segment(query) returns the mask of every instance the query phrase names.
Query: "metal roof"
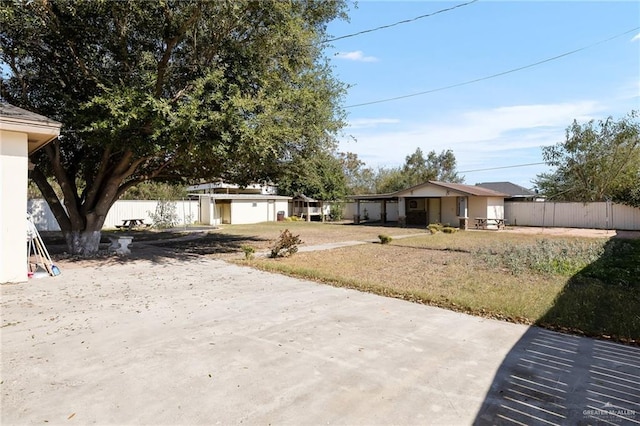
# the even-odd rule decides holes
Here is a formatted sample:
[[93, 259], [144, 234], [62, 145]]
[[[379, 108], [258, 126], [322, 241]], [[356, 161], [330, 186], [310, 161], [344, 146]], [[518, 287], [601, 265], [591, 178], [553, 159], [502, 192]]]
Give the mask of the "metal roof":
[[432, 185], [452, 190], [461, 193], [474, 196], [497, 197], [509, 197], [508, 194], [503, 193], [480, 187], [474, 185], [470, 185], [437, 181], [427, 181], [427, 182], [396, 192], [395, 195], [398, 195], [408, 191], [414, 190], [421, 187]]
[[512, 197], [532, 197], [539, 196], [535, 192], [523, 187], [510, 182], [486, 182], [475, 184], [477, 186], [507, 194]]
[[263, 194], [213, 194], [191, 193], [190, 196], [207, 197], [216, 200], [281, 200], [291, 200], [293, 197], [273, 195]]

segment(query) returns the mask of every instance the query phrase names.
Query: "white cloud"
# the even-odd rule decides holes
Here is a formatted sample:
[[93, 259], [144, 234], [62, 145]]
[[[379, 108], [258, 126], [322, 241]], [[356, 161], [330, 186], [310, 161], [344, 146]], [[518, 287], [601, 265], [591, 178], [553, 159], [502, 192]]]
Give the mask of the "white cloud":
[[360, 118], [358, 119], [349, 120], [348, 125], [348, 129], [356, 129], [377, 127], [382, 124], [395, 124], [400, 122], [400, 119], [388, 118]]
[[632, 42], [640, 40], [640, 33], [636, 35], [631, 39]]
[[598, 117], [603, 108], [599, 103], [591, 101], [582, 102], [532, 105], [521, 105], [469, 111], [434, 122], [409, 123], [384, 129], [369, 129], [365, 126], [354, 126], [347, 130], [357, 141], [345, 139], [341, 144], [341, 151], [354, 152], [371, 167], [381, 166], [390, 167], [402, 165], [406, 156], [412, 154], [418, 146], [425, 152], [452, 149], [456, 157], [459, 170], [465, 170], [504, 166], [542, 161], [540, 147], [554, 144], [563, 141], [565, 129], [575, 119], [582, 122]]
[[340, 52], [335, 55], [337, 58], [342, 59], [363, 62], [377, 62], [378, 58], [371, 56], [365, 56], [362, 51], [353, 51], [351, 52]]

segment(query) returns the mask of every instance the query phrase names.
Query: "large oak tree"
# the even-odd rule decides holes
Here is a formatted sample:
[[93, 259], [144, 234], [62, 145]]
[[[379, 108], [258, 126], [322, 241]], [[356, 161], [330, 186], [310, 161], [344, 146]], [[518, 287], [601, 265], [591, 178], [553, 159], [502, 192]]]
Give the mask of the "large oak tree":
[[[74, 254], [91, 255], [97, 252], [101, 228], [111, 206], [127, 189], [143, 181], [189, 182], [202, 179], [219, 178], [240, 184], [277, 179], [293, 157], [321, 152], [332, 152], [336, 134], [344, 124], [340, 103], [344, 86], [333, 78], [322, 49], [328, 21], [344, 17], [345, 6], [341, 0], [255, 1], [233, 0], [201, 1], [133, 1], [37, 0], [0, 2], [0, 64], [5, 71], [1, 81], [1, 95], [5, 101], [63, 122], [62, 136], [31, 159], [37, 166], [31, 175], [50, 206]], [[60, 199], [46, 178], [53, 176], [63, 195]]]

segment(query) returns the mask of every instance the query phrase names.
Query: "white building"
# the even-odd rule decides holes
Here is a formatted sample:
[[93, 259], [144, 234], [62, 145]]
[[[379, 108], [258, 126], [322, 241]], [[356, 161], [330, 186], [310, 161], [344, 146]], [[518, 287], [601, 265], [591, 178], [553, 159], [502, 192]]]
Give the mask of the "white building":
[[0, 199], [2, 200], [0, 208], [0, 283], [13, 282], [23, 282], [27, 280], [28, 265], [27, 240], [27, 194], [29, 162], [29, 156], [36, 151], [56, 138], [60, 134], [61, 123], [49, 119], [45, 117], [5, 103], [0, 103]]

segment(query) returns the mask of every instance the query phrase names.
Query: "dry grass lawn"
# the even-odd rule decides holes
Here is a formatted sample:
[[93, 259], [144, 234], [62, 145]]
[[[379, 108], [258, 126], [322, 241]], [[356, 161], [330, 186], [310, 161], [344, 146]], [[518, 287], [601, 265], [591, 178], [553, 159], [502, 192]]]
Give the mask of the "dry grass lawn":
[[[326, 251], [300, 252], [291, 257], [274, 259], [264, 258], [238, 262], [262, 269], [317, 280], [333, 285], [347, 287], [474, 314], [529, 324], [536, 324], [563, 331], [613, 339], [632, 344], [640, 344], [640, 296], [637, 278], [640, 274], [640, 240], [530, 235], [511, 232], [470, 231], [451, 234], [434, 234], [420, 233], [414, 237], [395, 239], [390, 244], [370, 243]], [[396, 228], [397, 236], [406, 233], [407, 229]], [[381, 233], [393, 235], [389, 230], [383, 229]]]
[[[566, 283], [568, 277], [531, 275], [525, 277], [515, 275], [506, 270], [489, 268], [470, 252], [463, 252], [464, 244], [459, 238], [447, 244], [446, 239], [453, 236], [443, 236], [448, 238], [426, 237], [433, 243], [430, 248], [426, 239], [402, 240], [386, 245], [374, 243], [325, 251], [299, 253], [288, 258], [255, 260], [251, 264], [263, 269], [316, 279], [336, 285], [350, 287], [414, 301], [450, 308], [471, 313], [507, 319], [531, 324], [552, 306], [554, 298]], [[491, 244], [486, 236], [471, 237], [484, 244]]]

